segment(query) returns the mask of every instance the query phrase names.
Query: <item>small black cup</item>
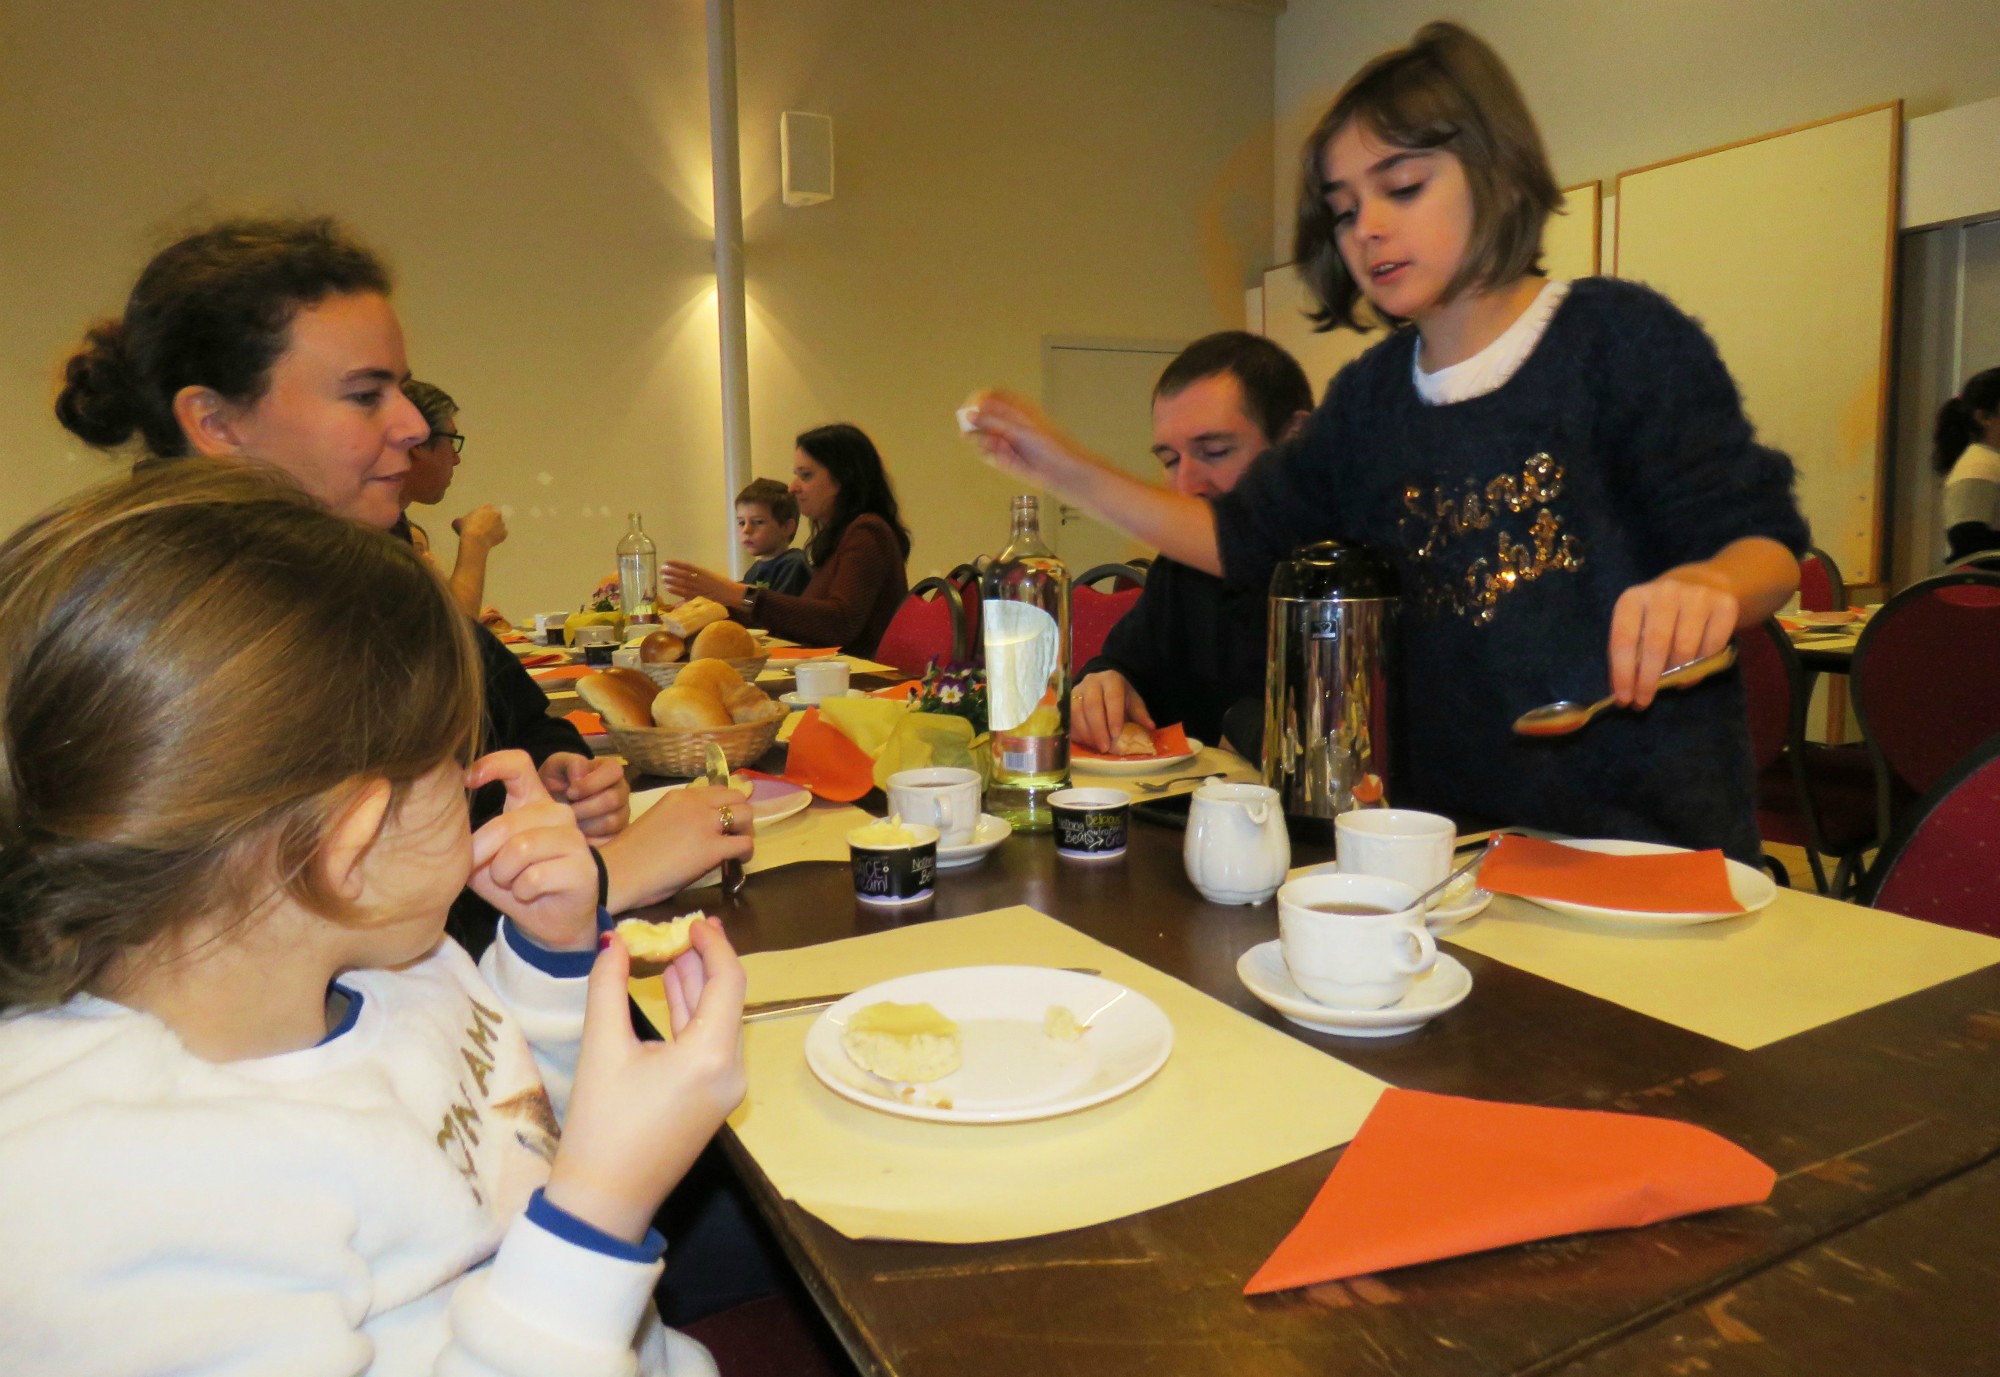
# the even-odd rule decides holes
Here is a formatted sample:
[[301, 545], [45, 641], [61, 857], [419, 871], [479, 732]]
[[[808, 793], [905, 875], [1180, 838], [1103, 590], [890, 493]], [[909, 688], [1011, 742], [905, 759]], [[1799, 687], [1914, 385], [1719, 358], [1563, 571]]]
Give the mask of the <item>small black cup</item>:
[[1056, 792], [1049, 797], [1058, 853], [1080, 859], [1110, 858], [1122, 855], [1126, 850], [1130, 796], [1120, 790], [1108, 788], [1073, 788]]
[[872, 846], [850, 840], [851, 866], [856, 898], [864, 902], [889, 905], [913, 903], [932, 896], [936, 875], [937, 830], [932, 828], [906, 824], [921, 839], [913, 845]]

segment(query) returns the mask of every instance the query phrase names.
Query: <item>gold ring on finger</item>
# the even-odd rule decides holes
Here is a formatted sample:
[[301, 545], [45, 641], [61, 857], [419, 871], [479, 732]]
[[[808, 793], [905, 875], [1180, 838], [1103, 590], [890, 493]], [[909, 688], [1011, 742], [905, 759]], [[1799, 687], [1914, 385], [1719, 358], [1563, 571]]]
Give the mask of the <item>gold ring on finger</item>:
[[731, 832], [735, 819], [733, 805], [723, 805], [717, 810], [721, 833], [726, 835]]

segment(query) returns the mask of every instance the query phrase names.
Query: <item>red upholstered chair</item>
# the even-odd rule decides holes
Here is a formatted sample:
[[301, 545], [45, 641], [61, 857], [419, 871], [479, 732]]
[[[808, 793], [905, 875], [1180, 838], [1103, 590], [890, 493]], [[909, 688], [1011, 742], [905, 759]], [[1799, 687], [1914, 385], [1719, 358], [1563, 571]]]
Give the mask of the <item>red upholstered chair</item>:
[[[1788, 639], [1774, 620], [1760, 626], [1740, 631], [1736, 638], [1755, 768], [1756, 817], [1761, 839], [1805, 849], [1818, 891], [1841, 896], [1851, 889], [1863, 854], [1876, 843], [1875, 795], [1872, 763], [1861, 746], [1830, 746], [1805, 740], [1811, 682]], [[1831, 889], [1821, 859], [1825, 854], [1839, 858]], [[1768, 856], [1765, 861], [1782, 875], [1784, 868]]]
[[1828, 554], [1814, 546], [1800, 560], [1799, 611], [1811, 612], [1844, 611], [1848, 606], [1847, 593], [1839, 568]]
[[1911, 810], [1905, 831], [1882, 850], [1862, 898], [1871, 907], [1993, 936], [2000, 936], [2000, 735], [1993, 736], [1950, 769]]
[[[1070, 595], [1071, 606], [1072, 674], [1098, 654], [1113, 627], [1138, 599], [1145, 582], [1145, 572], [1130, 565], [1105, 563], [1089, 570], [1072, 583]], [[1113, 585], [1110, 592], [1100, 592], [1094, 585], [1107, 580]]]
[[1876, 767], [1878, 836], [1892, 837], [1911, 800], [1931, 789], [1953, 766], [2000, 729], [2000, 573], [1961, 571], [1926, 579], [1893, 596], [1871, 620], [1857, 643], [1851, 674], [1857, 716]]
[[965, 660], [967, 653], [962, 605], [957, 591], [943, 579], [932, 577], [917, 581], [884, 634], [873, 657], [913, 677], [921, 676], [933, 661], [956, 664]]
[[982, 570], [978, 563], [965, 563], [957, 566], [944, 577], [956, 590], [960, 597], [963, 609], [962, 619], [965, 630], [965, 642], [969, 654], [976, 656], [983, 652], [982, 629], [980, 619]]

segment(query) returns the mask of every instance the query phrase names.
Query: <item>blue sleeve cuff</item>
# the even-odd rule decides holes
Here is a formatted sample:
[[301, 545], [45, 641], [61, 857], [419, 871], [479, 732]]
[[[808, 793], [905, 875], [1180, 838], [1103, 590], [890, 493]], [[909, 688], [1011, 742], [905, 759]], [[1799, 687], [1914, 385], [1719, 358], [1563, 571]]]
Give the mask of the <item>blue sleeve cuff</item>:
[[546, 1201], [543, 1190], [537, 1189], [531, 1197], [525, 1212], [526, 1217], [538, 1227], [572, 1245], [619, 1260], [649, 1265], [660, 1260], [666, 1250], [666, 1240], [657, 1230], [649, 1229], [640, 1243], [634, 1244], [612, 1236]]
[[[597, 951], [554, 951], [540, 946], [508, 917], [502, 917], [502, 928], [504, 937], [511, 949], [534, 969], [558, 978], [580, 978], [588, 976], [596, 960]], [[597, 929], [600, 934], [610, 931], [615, 925], [615, 920], [608, 910], [601, 906], [597, 910]]]

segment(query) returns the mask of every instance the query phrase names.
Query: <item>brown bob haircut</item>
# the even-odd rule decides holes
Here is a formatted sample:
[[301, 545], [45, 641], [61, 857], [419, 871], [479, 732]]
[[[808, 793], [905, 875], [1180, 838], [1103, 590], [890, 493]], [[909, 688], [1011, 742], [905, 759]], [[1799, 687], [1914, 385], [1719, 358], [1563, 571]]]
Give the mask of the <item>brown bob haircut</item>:
[[91, 489], [39, 517], [0, 545], [0, 1010], [59, 1003], [110, 978], [119, 957], [211, 913], [250, 921], [281, 893], [336, 922], [355, 919], [315, 862], [335, 821], [369, 780], [387, 779], [400, 806], [409, 784], [450, 759], [469, 760], [482, 724], [481, 674], [468, 619], [458, 613], [435, 572], [403, 542], [322, 511], [282, 473], [260, 465], [187, 458]]
[[1475, 220], [1466, 259], [1448, 286], [1448, 299], [1474, 288], [1499, 286], [1540, 270], [1542, 225], [1562, 201], [1537, 128], [1511, 75], [1492, 49], [1469, 31], [1448, 21], [1422, 26], [1408, 47], [1383, 54], [1366, 65], [1342, 90], [1304, 143], [1294, 245], [1295, 266], [1320, 306], [1307, 314], [1319, 332], [1340, 326], [1363, 331], [1371, 329], [1375, 312], [1358, 313], [1366, 304], [1341, 255], [1322, 165], [1327, 147], [1342, 129], [1357, 122], [1375, 138], [1398, 149], [1447, 151], [1459, 159], [1470, 184]]

